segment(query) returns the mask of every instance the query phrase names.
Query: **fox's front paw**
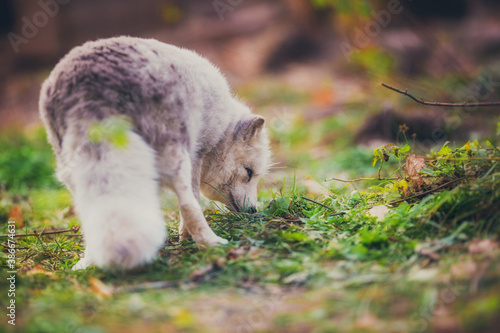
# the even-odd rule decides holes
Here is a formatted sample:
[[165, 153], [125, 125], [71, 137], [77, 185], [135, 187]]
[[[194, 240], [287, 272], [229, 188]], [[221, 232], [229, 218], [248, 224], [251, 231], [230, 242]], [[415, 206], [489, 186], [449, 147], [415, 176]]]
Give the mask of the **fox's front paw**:
[[209, 246], [216, 247], [220, 245], [223, 245], [229, 243], [227, 242], [229, 241], [214, 234], [208, 237], [204, 237], [196, 238], [198, 237], [193, 237], [197, 244], [200, 249], [206, 249], [208, 245]]
[[76, 271], [77, 270], [82, 270], [94, 264], [90, 260], [85, 257], [82, 257], [72, 268], [72, 270]]

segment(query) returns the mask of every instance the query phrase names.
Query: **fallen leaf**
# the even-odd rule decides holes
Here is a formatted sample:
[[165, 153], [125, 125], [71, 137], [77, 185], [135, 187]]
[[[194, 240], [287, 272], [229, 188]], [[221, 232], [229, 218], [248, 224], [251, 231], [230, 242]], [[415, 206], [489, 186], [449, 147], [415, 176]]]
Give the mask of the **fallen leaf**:
[[228, 260], [224, 257], [219, 257], [215, 260], [214, 265], [215, 265], [219, 268], [222, 268], [227, 261]]
[[283, 283], [288, 284], [303, 284], [307, 279], [309, 275], [308, 272], [300, 272], [298, 273], [292, 274], [283, 279]]
[[439, 254], [434, 250], [427, 248], [422, 248], [416, 251], [421, 255], [425, 257], [427, 257], [433, 260], [439, 260], [440, 258]]
[[475, 262], [471, 261], [460, 261], [450, 267], [450, 274], [456, 278], [463, 279], [468, 279], [472, 277], [478, 269], [478, 265]]
[[246, 253], [247, 251], [244, 247], [241, 247], [237, 248], [232, 248], [228, 251], [227, 258], [230, 260], [234, 260], [238, 259]]
[[319, 108], [323, 108], [327, 107], [331, 105], [335, 99], [335, 94], [332, 88], [328, 87], [320, 90], [313, 95], [313, 102], [315, 106]]
[[369, 312], [364, 312], [364, 313], [360, 315], [357, 319], [354, 324], [354, 327], [359, 328], [368, 328], [372, 329], [379, 323], [379, 319], [371, 313]]
[[204, 276], [214, 270], [215, 266], [214, 264], [209, 264], [197, 270], [190, 273], [190, 279], [193, 281], [197, 281], [201, 280]]
[[436, 268], [423, 268], [425, 269], [420, 269], [416, 271], [411, 273], [408, 278], [409, 281], [428, 281], [435, 280], [438, 273], [438, 269]]
[[385, 216], [391, 210], [384, 205], [378, 205], [373, 207], [367, 212], [370, 216], [378, 218], [377, 219], [377, 221], [381, 221], [384, 220]]
[[107, 285], [100, 280], [94, 277], [90, 277], [90, 282], [92, 291], [97, 294], [105, 297], [109, 297], [112, 296], [113, 292], [112, 293], [112, 288]]
[[18, 205], [14, 205], [16, 206], [13, 206], [8, 214], [9, 221], [10, 220], [14, 220], [16, 223], [16, 227], [17, 229], [21, 229], [24, 228], [24, 223], [23, 223], [21, 207]]
[[25, 275], [29, 276], [37, 274], [42, 274], [50, 277], [54, 277], [56, 273], [47, 271], [41, 266], [43, 265], [37, 265], [25, 273], [27, 274]]
[[488, 239], [479, 239], [475, 238], [477, 239], [473, 239], [469, 245], [468, 249], [469, 253], [473, 254], [490, 253], [496, 251], [499, 247], [498, 242], [493, 241]]
[[447, 314], [443, 315], [438, 315], [434, 314], [431, 325], [433, 330], [431, 331], [438, 333], [447, 333], [460, 332], [461, 330], [460, 322], [458, 319]]
[[416, 189], [420, 189], [423, 182], [422, 178], [419, 173], [425, 164], [425, 160], [423, 157], [413, 154], [406, 158], [406, 163], [404, 169], [410, 178], [411, 183]]

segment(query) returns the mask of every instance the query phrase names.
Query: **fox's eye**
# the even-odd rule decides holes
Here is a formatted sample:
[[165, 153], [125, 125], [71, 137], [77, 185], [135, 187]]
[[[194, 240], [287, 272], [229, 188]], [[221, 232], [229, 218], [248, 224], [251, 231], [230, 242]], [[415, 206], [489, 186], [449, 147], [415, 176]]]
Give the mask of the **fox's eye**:
[[253, 170], [249, 168], [245, 168], [245, 169], [247, 172], [248, 178], [248, 182], [252, 179], [253, 175]]

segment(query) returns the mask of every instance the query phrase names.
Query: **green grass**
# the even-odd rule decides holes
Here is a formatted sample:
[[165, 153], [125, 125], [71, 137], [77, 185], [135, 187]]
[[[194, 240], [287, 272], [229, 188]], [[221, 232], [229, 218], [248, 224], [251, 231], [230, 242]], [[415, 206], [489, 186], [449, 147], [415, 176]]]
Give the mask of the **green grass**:
[[[350, 111], [327, 115], [321, 120], [305, 121], [304, 112], [314, 98], [311, 92], [303, 92], [268, 78], [240, 88], [239, 94], [265, 112], [277, 166], [259, 190], [260, 211], [254, 215], [234, 214], [219, 205], [205, 203], [205, 215], [216, 233], [230, 241], [226, 246], [201, 250], [191, 241], [180, 242], [177, 232], [179, 213], [171, 194], [161, 196], [170, 238], [153, 263], [132, 272], [108, 271], [92, 267], [82, 271], [70, 271], [84, 251], [81, 235], [68, 232], [63, 234], [17, 238], [17, 279], [16, 290], [17, 324], [15, 329], [2, 321], [0, 331], [35, 332], [405, 332], [451, 331], [476, 332], [494, 328], [500, 311], [500, 253], [497, 247], [500, 234], [500, 181], [498, 136], [467, 145], [451, 143], [428, 153], [425, 167], [419, 172], [425, 181], [420, 190], [411, 180], [404, 167], [409, 155], [417, 150], [401, 136], [401, 147], [385, 146], [376, 151], [378, 158], [373, 167], [373, 149], [353, 146], [354, 136], [366, 116], [384, 103], [380, 98], [365, 104], [364, 99], [377, 95], [367, 90], [360, 100], [349, 101]], [[72, 228], [80, 224], [71, 207], [71, 195], [54, 178], [55, 161], [42, 129], [31, 132], [4, 134], [0, 139], [0, 234], [6, 234], [9, 212], [19, 207], [25, 227], [16, 231], [20, 234]], [[4, 237], [0, 241], [2, 274], [0, 278], [0, 308], [7, 307], [7, 242]], [[384, 54], [358, 54], [355, 65], [369, 71], [375, 58]], [[367, 212], [376, 205], [387, 205], [389, 213], [379, 220]], [[452, 78], [443, 78], [443, 88], [459, 86]], [[322, 180], [333, 177], [349, 180], [372, 178], [348, 183]], [[313, 179], [317, 180], [328, 191], [319, 191]], [[388, 61], [384, 71], [391, 70]]]
[[[368, 214], [369, 208], [401, 195], [390, 185], [396, 181], [373, 181], [357, 190], [331, 183], [331, 194], [312, 197], [296, 179], [292, 178], [279, 187], [273, 186], [265, 191], [264, 208], [258, 213], [251, 215], [234, 214], [218, 208], [207, 210], [206, 215], [215, 233], [231, 241], [225, 246], [200, 251], [192, 241], [179, 242], [176, 230], [179, 213], [175, 211], [166, 215], [170, 231], [168, 243], [152, 264], [133, 272], [106, 271], [93, 267], [76, 273], [70, 270], [83, 250], [82, 237], [63, 235], [17, 238], [17, 277], [18, 332], [119, 332], [125, 330], [147, 330], [151, 332], [197, 332], [242, 331], [283, 332], [296, 331], [335, 332], [430, 331], [447, 323], [471, 332], [492, 327], [500, 310], [499, 281], [500, 254], [498, 250], [469, 251], [471, 242], [476, 238], [496, 241], [499, 235], [500, 177], [497, 150], [475, 147], [471, 153], [466, 146], [441, 150], [433, 155], [438, 159], [432, 164], [436, 183], [444, 176], [460, 180], [467, 171], [470, 179], [458, 181], [451, 187], [392, 205], [388, 214], [380, 220]], [[1, 196], [3, 216], [1, 231], [6, 234], [6, 214], [15, 205], [22, 207], [25, 228], [17, 233], [73, 227], [79, 221], [70, 208], [70, 195], [55, 183], [50, 184], [19, 172], [17, 181], [30, 187], [5, 184]], [[353, 169], [353, 174], [376, 173], [378, 166], [371, 166], [373, 156], [359, 148], [345, 151], [335, 158], [338, 168]], [[27, 158], [15, 160], [20, 170], [40, 162], [28, 153]], [[43, 137], [16, 139], [30, 147], [47, 147], [42, 143]], [[383, 166], [387, 174], [398, 174], [401, 161]], [[164, 289], [151, 288], [151, 282], [172, 282]], [[449, 159], [468, 153], [467, 163], [458, 163]], [[6, 271], [6, 243], [2, 242], [2, 269]], [[96, 278], [112, 290], [111, 297], [95, 283]], [[6, 160], [12, 149], [1, 152], [0, 157]], [[3, 277], [0, 283], [3, 291], [9, 288]], [[7, 296], [3, 293], [1, 307], [5, 309]], [[491, 160], [473, 160], [483, 154]], [[347, 156], [356, 163], [344, 165]], [[49, 154], [46, 163], [53, 165]], [[437, 311], [445, 311], [445, 318]]]

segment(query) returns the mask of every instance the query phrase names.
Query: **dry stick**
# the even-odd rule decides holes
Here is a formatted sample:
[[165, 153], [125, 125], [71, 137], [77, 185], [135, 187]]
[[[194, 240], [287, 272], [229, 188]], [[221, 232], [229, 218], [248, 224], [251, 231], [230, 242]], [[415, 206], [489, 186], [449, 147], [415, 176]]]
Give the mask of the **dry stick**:
[[334, 209], [321, 203], [316, 201], [303, 196], [301, 198], [308, 201], [323, 207], [328, 209], [334, 211]]
[[392, 177], [390, 178], [359, 178], [351, 180], [348, 180], [336, 178], [331, 178], [323, 180], [326, 182], [329, 181], [333, 181], [333, 180], [341, 182], [349, 183], [361, 181], [367, 181], [380, 180], [378, 181], [387, 180], [396, 180], [401, 179], [396, 177]]
[[[30, 233], [26, 234], [8, 234], [0, 235], [0, 238], [17, 237], [41, 236], [56, 234], [58, 234], [70, 232], [77, 232], [79, 229], [79, 227], [73, 227], [69, 229], [60, 230], [48, 231], [43, 231], [39, 233], [35, 231], [35, 232]], [[70, 236], [77, 236], [75, 235], [67, 235]]]
[[[424, 195], [434, 192], [453, 183], [465, 179], [463, 178], [459, 178], [438, 186], [434, 188], [424, 192], [418, 194], [412, 195], [414, 196], [407, 197], [403, 199], [392, 201], [383, 205], [391, 205], [409, 200], [410, 199], [417, 198]], [[374, 206], [370, 207], [368, 208], [373, 208]]]
[[[459, 178], [446, 183], [429, 190], [415, 195], [398, 200], [391, 201], [387, 203], [380, 205], [392, 205], [409, 200], [410, 199], [418, 198], [419, 197], [436, 191], [453, 183], [465, 179], [463, 178]], [[345, 214], [345, 212], [341, 212], [332, 215], [330, 216], [335, 216]], [[368, 210], [376, 206], [374, 205], [375, 206], [370, 206], [366, 208]]]
[[500, 106], [500, 101], [491, 102], [471, 103], [464, 102], [462, 103], [449, 103], [431, 102], [427, 102], [422, 99], [418, 99], [409, 93], [405, 89], [404, 91], [391, 86], [384, 83], [381, 83], [382, 86], [386, 88], [404, 95], [408, 97], [416, 102], [420, 104], [431, 106], [450, 107], [466, 107], [475, 106], [479, 107], [492, 106]]
[[494, 160], [500, 160], [500, 157], [476, 157], [458, 158], [448, 157], [430, 158], [424, 157], [425, 160], [432, 161], [440, 161], [444, 160], [449, 161], [447, 160], [452, 161], [479, 160], [493, 161]]

